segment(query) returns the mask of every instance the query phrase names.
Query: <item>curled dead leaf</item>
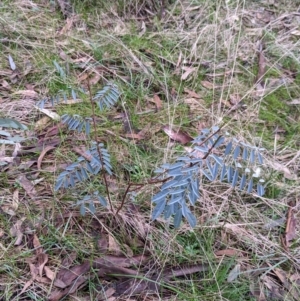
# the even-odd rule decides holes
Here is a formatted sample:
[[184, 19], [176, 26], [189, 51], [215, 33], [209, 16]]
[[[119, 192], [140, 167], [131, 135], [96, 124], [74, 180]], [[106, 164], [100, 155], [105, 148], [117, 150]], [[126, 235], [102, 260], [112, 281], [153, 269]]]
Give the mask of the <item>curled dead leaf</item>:
[[201, 85], [208, 89], [213, 89], [214, 88], [214, 84], [208, 81], [201, 81]]
[[45, 147], [41, 153], [38, 159], [37, 164], [38, 169], [42, 169], [41, 168], [42, 161], [47, 152], [53, 150], [55, 147], [49, 145]]
[[29, 97], [34, 99], [38, 99], [39, 97], [38, 93], [33, 90], [20, 90], [15, 92], [14, 91], [13, 95], [21, 95], [25, 97]]
[[24, 221], [26, 218], [24, 217], [19, 220], [12, 226], [10, 230], [10, 234], [14, 237], [17, 237], [17, 239], [15, 243], [13, 244], [16, 246], [20, 245], [22, 243], [23, 233], [22, 225]]
[[157, 110], [161, 110], [162, 108], [162, 102], [160, 98], [156, 93], [153, 97], [153, 100], [151, 100], [155, 103]]
[[186, 133], [182, 131], [176, 131], [171, 127], [167, 125], [163, 127], [163, 131], [173, 140], [179, 142], [183, 144], [186, 144], [192, 141], [194, 139]]
[[122, 255], [122, 251], [119, 245], [116, 240], [112, 235], [108, 235], [108, 250], [113, 254], [119, 256], [117, 255]]
[[199, 99], [201, 98], [197, 93], [193, 91], [186, 88], [184, 88], [184, 92], [188, 94], [189, 97]]
[[230, 282], [228, 283], [232, 282], [237, 279], [240, 274], [240, 268], [241, 268], [240, 264], [236, 264], [234, 268], [230, 271], [227, 278], [227, 282]]
[[37, 195], [37, 191], [35, 189], [33, 184], [27, 179], [25, 175], [21, 175], [18, 179], [18, 181], [20, 184], [24, 189], [31, 199], [35, 199]]
[[296, 228], [297, 222], [295, 217], [294, 210], [293, 206], [290, 205], [287, 216], [287, 220], [285, 232], [285, 237], [286, 247], [288, 248], [290, 244], [290, 241], [296, 238]]
[[191, 74], [196, 71], [196, 68], [192, 67], [183, 67], [183, 69], [182, 67], [183, 71], [186, 71], [182, 74], [181, 79], [182, 80], [186, 80], [190, 74]]

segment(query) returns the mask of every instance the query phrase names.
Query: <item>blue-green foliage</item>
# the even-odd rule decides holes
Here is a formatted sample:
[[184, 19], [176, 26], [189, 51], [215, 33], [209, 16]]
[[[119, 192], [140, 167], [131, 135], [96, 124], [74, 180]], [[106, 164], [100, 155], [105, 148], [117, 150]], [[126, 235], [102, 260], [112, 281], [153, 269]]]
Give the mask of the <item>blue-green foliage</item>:
[[[164, 164], [155, 172], [159, 174], [158, 179], [163, 182], [160, 191], [151, 199], [155, 206], [152, 215], [152, 221], [163, 215], [165, 219], [174, 218], [174, 227], [179, 227], [183, 216], [193, 228], [196, 224], [196, 219], [190, 208], [196, 205], [197, 200], [201, 199], [201, 186], [203, 182], [212, 182], [217, 181], [224, 182], [233, 187], [249, 193], [257, 192], [258, 196], [264, 196], [264, 180], [259, 178], [263, 159], [260, 153], [261, 149], [241, 142], [234, 138], [230, 139], [218, 134], [222, 131], [217, 127], [202, 130], [200, 134], [193, 142], [193, 150], [185, 156], [180, 157], [172, 164]], [[90, 149], [58, 175], [55, 187], [56, 191], [62, 188], [74, 187], [78, 182], [82, 182], [88, 179], [90, 175], [95, 175], [102, 171], [112, 174], [112, 168], [109, 154], [102, 143], [98, 144], [94, 142]], [[108, 109], [115, 105], [120, 95], [117, 85], [110, 83], [101, 90], [97, 92], [91, 100], [96, 103], [101, 111]], [[89, 136], [92, 122], [92, 118], [84, 118], [78, 115], [66, 115], [61, 116], [62, 122], [66, 124], [70, 130], [83, 131]], [[107, 206], [106, 199], [96, 192], [92, 195], [87, 195], [77, 202], [83, 216], [86, 212], [86, 207], [93, 213], [95, 212], [94, 199], [98, 200], [101, 205]], [[40, 101], [37, 105], [42, 109], [48, 101], [53, 105], [61, 102], [60, 96]], [[62, 80], [66, 76], [64, 70], [54, 61], [55, 66]], [[73, 100], [77, 100], [77, 93], [71, 88], [71, 93]], [[66, 101], [66, 93], [62, 96]], [[78, 91], [85, 93], [82, 89]]]
[[241, 142], [234, 138], [228, 141], [225, 137], [217, 134], [220, 128], [214, 127], [211, 129], [204, 129], [198, 137], [193, 142], [193, 151], [185, 156], [179, 158], [172, 164], [164, 164], [155, 172], [161, 174], [160, 179], [166, 179], [160, 190], [151, 200], [155, 205], [152, 215], [152, 219], [155, 220], [161, 215], [168, 220], [172, 215], [174, 218], [174, 227], [179, 227], [184, 216], [193, 228], [196, 224], [196, 219], [190, 210], [190, 206], [195, 206], [197, 200], [201, 199], [201, 182], [206, 181], [213, 182], [218, 180], [223, 182], [225, 181], [233, 187], [251, 193], [255, 190], [260, 197], [264, 195], [263, 179], [258, 180], [258, 169], [263, 163], [263, 159], [260, 153], [263, 150]]
[[77, 201], [76, 205], [79, 206], [80, 206], [80, 212], [83, 217], [86, 213], [86, 208], [88, 207], [90, 212], [94, 214], [96, 211], [96, 209], [94, 203], [95, 198], [101, 205], [105, 207], [107, 206], [107, 202], [105, 198], [99, 194], [97, 190], [93, 195], [87, 195], [81, 200]]
[[[90, 174], [95, 175], [99, 173], [104, 168], [108, 174], [112, 175], [112, 167], [110, 163], [110, 156], [107, 151], [104, 147], [103, 143], [98, 144], [98, 147], [95, 143], [89, 150], [85, 152], [85, 157], [81, 156], [77, 158], [77, 161], [68, 166], [63, 172], [59, 174], [57, 178], [55, 188], [55, 192], [61, 188], [66, 188], [73, 187], [79, 182], [84, 181], [88, 179]], [[99, 159], [99, 154], [98, 150], [100, 151], [101, 157]]]
[[[63, 172], [58, 175], [54, 189], [56, 191], [62, 189], [73, 188], [76, 184], [87, 180], [92, 175], [96, 175], [103, 171], [112, 176], [112, 167], [110, 161], [110, 156], [103, 143], [97, 143], [92, 141], [91, 146], [85, 153], [83, 156], [78, 157], [76, 161], [67, 167]], [[112, 83], [108, 83], [103, 89], [97, 91], [92, 99], [89, 100], [96, 103], [101, 111], [107, 108], [109, 109], [117, 103], [120, 93], [117, 86]], [[66, 124], [69, 130], [73, 130], [79, 132], [85, 131], [86, 136], [90, 136], [93, 119], [89, 117], [84, 118], [79, 115], [74, 115], [64, 114], [61, 118], [62, 123]], [[76, 205], [80, 206], [80, 211], [83, 216], [86, 212], [87, 206], [91, 212], [95, 213], [94, 199], [98, 200], [100, 204], [106, 207], [107, 205], [106, 199], [96, 191], [94, 194], [84, 196], [83, 199], [78, 201]], [[67, 102], [67, 94], [65, 91], [54, 97], [44, 99], [38, 102], [37, 105], [40, 109], [44, 108], [47, 103], [53, 106], [62, 103]], [[60, 76], [63, 80], [66, 78], [66, 74], [63, 68], [58, 63], [54, 61], [54, 65]], [[78, 92], [85, 94], [88, 94], [82, 89], [78, 89], [77, 92], [73, 89], [71, 87], [69, 93], [76, 103]]]
[[98, 91], [93, 98], [93, 101], [95, 101], [102, 112], [105, 108], [109, 108], [108, 109], [115, 105], [118, 100], [120, 94], [116, 85], [109, 83], [109, 84], [105, 86], [102, 90]]

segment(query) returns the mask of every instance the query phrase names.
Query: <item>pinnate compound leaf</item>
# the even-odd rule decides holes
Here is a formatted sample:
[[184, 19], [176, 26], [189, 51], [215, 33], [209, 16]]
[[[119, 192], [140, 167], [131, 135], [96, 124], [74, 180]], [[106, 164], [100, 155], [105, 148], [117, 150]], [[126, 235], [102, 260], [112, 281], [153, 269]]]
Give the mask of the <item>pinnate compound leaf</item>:
[[194, 228], [195, 227], [197, 223], [197, 219], [196, 218], [191, 212], [187, 212], [186, 216], [185, 217], [189, 223], [192, 228]]
[[80, 214], [83, 216], [85, 216], [86, 212], [85, 204], [83, 202], [80, 206]]
[[174, 219], [174, 226], [175, 228], [179, 228], [180, 226], [180, 224], [182, 220], [182, 210], [180, 209], [178, 209], [175, 214]]
[[261, 154], [259, 153], [261, 152], [257, 152], [257, 156], [259, 164], [263, 164], [264, 162], [263, 163], [263, 158]]
[[240, 186], [240, 190], [243, 190], [245, 186], [246, 182], [246, 175], [244, 174], [241, 179]]
[[262, 186], [259, 182], [257, 185], [257, 194], [261, 197], [265, 194], [265, 190], [263, 186], [263, 184]]
[[225, 164], [223, 164], [220, 175], [220, 181], [223, 181], [227, 173], [227, 168]]
[[162, 200], [161, 202], [157, 203], [152, 213], [152, 220], [156, 220], [161, 214], [164, 210], [166, 205], [166, 200]]
[[28, 129], [27, 126], [26, 126], [22, 124], [16, 120], [9, 118], [0, 118], [0, 127], [10, 128], [17, 129], [26, 130]]
[[55, 66], [60, 75], [61, 78], [65, 78], [66, 76], [65, 72], [64, 71], [60, 65], [55, 61], [53, 61], [53, 63]]
[[238, 157], [240, 153], [241, 149], [239, 145], [237, 146], [236, 147], [233, 154], [233, 158], [235, 161]]
[[158, 203], [159, 202], [163, 199], [169, 194], [169, 190], [165, 190], [161, 191], [154, 196], [151, 201], [154, 203]]
[[253, 187], [253, 179], [251, 179], [248, 184], [247, 193], [250, 193], [248, 194], [252, 193]]
[[232, 187], [235, 187], [237, 183], [239, 175], [239, 173], [237, 169], [236, 169], [233, 175], [232, 182], [231, 183]]
[[111, 83], [110, 83], [104, 87], [104, 88], [96, 93], [94, 98], [93, 99], [98, 105], [98, 106], [101, 111], [105, 109], [105, 108], [109, 108], [116, 104], [120, 95], [119, 91], [117, 86]]

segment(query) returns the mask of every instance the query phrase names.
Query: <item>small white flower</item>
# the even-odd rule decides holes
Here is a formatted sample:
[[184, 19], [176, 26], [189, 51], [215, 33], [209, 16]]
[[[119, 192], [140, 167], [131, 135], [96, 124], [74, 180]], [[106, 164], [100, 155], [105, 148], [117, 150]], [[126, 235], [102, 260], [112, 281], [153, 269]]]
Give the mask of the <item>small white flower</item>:
[[255, 173], [254, 172], [253, 177], [258, 178], [260, 176], [261, 172], [261, 168], [257, 167], [254, 171]]

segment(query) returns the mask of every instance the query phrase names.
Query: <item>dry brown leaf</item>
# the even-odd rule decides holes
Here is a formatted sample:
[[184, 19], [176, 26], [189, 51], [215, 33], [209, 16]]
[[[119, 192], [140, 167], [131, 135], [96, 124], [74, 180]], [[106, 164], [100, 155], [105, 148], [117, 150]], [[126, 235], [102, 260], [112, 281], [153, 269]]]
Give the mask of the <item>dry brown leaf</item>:
[[35, 130], [40, 131], [41, 131], [45, 128], [46, 128], [48, 124], [51, 120], [51, 118], [47, 116], [43, 116], [42, 118], [38, 120], [35, 124]]
[[89, 80], [90, 85], [96, 85], [103, 76], [99, 73], [97, 72], [98, 73], [94, 73], [93, 75]]
[[34, 279], [30, 279], [30, 280], [26, 282], [23, 288], [20, 293], [21, 294], [22, 294], [26, 291], [28, 287], [32, 285], [34, 281]]
[[39, 156], [38, 160], [37, 161], [37, 167], [40, 171], [41, 167], [42, 161], [47, 152], [52, 150], [56, 148], [52, 146], [46, 146]]
[[60, 29], [59, 35], [62, 35], [67, 33], [72, 29], [73, 25], [74, 22], [77, 17], [78, 16], [71, 16], [73, 17], [69, 17], [66, 19], [66, 23], [61, 30]]
[[284, 300], [284, 296], [282, 296], [279, 285], [276, 283], [274, 279], [273, 279], [269, 276], [265, 275], [265, 276], [261, 278], [265, 285], [269, 290], [270, 291], [269, 293], [275, 301], [276, 300]]
[[37, 191], [35, 189], [33, 184], [27, 179], [25, 175], [22, 175], [18, 177], [18, 181], [32, 200], [36, 200], [35, 199], [37, 196]]
[[297, 179], [297, 175], [293, 174], [289, 169], [289, 168], [282, 164], [278, 162], [273, 161], [269, 161], [270, 165], [273, 169], [283, 173], [284, 177], [291, 180], [295, 180]]
[[12, 89], [10, 85], [6, 80], [2, 80], [1, 84], [2, 88], [6, 90], [11, 91], [11, 89]]
[[285, 103], [288, 105], [299, 105], [300, 103], [300, 98], [298, 99], [294, 99], [291, 101]]
[[182, 59], [182, 53], [181, 50], [176, 64], [176, 68], [178, 68], [180, 66]]
[[45, 266], [44, 269], [46, 275], [48, 279], [51, 279], [49, 280], [54, 281], [56, 274], [56, 273], [52, 271], [49, 267]]
[[104, 253], [106, 253], [108, 250], [108, 238], [106, 234], [107, 233], [102, 233], [100, 234], [101, 238], [99, 239], [97, 239], [97, 247], [99, 251], [99, 252]]
[[181, 68], [185, 71], [181, 76], [181, 80], [186, 80], [190, 74], [191, 74], [197, 70], [196, 68], [192, 67], [185, 67]]
[[51, 280], [46, 277], [44, 277], [36, 276], [36, 279], [35, 279], [37, 282], [50, 285], [51, 284]]
[[141, 140], [145, 138], [138, 133], [129, 133], [127, 134], [121, 135], [123, 136], [130, 139]]
[[[100, 299], [104, 301], [104, 300], [106, 301], [111, 300], [109, 299], [114, 300], [116, 299], [116, 297], [112, 297], [112, 295], [117, 291], [113, 288], [112, 287], [108, 288], [105, 292], [101, 292]], [[112, 298], [110, 297], [114, 298], [114, 299], [110, 299]]]
[[223, 99], [220, 100], [222, 106], [224, 106], [226, 108], [232, 108], [232, 107], [231, 103], [227, 100]]
[[16, 212], [19, 206], [19, 190], [15, 190], [13, 193], [12, 202], [8, 202], [8, 204], [5, 203], [5, 204], [1, 206], [1, 209], [7, 214], [12, 215], [10, 216], [15, 216], [16, 214]]
[[37, 106], [35, 106], [36, 109], [48, 116], [52, 119], [56, 121], [60, 121], [61, 117], [55, 112], [51, 112], [53, 111], [43, 108], [41, 108]]
[[20, 90], [15, 92], [14, 91], [13, 95], [21, 95], [27, 97], [33, 98], [34, 99], [38, 99], [39, 97], [38, 93], [33, 90]]
[[16, 215], [16, 211], [10, 206], [12, 205], [2, 205], [1, 208], [3, 211], [5, 213], [11, 216], [15, 216]]
[[215, 252], [215, 255], [218, 256], [224, 256], [222, 255], [229, 256], [239, 256], [240, 254], [240, 252], [236, 250], [232, 249], [223, 249], [225, 250], [220, 250]]
[[72, 286], [66, 288], [62, 290], [56, 290], [51, 293], [48, 300], [51, 301], [60, 301], [64, 296], [69, 295], [74, 293], [82, 286], [88, 281], [88, 277], [86, 276], [81, 275], [77, 277], [72, 285]]
[[[76, 265], [68, 269], [62, 268], [58, 273], [56, 278], [57, 278], [54, 283], [55, 286], [60, 287], [62, 286], [60, 286], [63, 282], [65, 285], [65, 287], [69, 286], [73, 283], [75, 279], [84, 274], [90, 270], [90, 263], [86, 261], [82, 264], [78, 265]], [[56, 282], [58, 278], [59, 280], [60, 281]]]
[[163, 127], [163, 131], [173, 140], [179, 142], [183, 144], [186, 144], [192, 141], [194, 139], [186, 133], [182, 131], [176, 131], [169, 126], [168, 125]]
[[228, 283], [232, 282], [237, 279], [240, 274], [240, 266], [241, 268], [240, 264], [236, 264], [236, 265], [229, 273], [227, 278], [227, 282], [230, 282]]
[[286, 227], [285, 234], [286, 246], [289, 247], [290, 243], [290, 241], [296, 238], [296, 226], [297, 222], [294, 214], [294, 210], [293, 206], [290, 206], [288, 211]]
[[195, 98], [185, 98], [184, 100], [184, 104], [185, 103], [191, 107], [192, 108], [197, 108], [199, 105], [200, 100]]
[[151, 127], [151, 123], [149, 123], [141, 130], [140, 130], [138, 134], [142, 137], [143, 137], [144, 140], [145, 136], [145, 135], [151, 131], [151, 133], [155, 133], [160, 130], [159, 128], [158, 130], [154, 127]]
[[82, 73], [78, 78], [78, 80], [77, 78], [78, 83], [85, 82], [89, 76], [89, 74], [87, 73]]
[[126, 250], [126, 256], [130, 257], [128, 258], [133, 257], [134, 253], [133, 255], [133, 251], [128, 245], [124, 244], [123, 245], [123, 246]]
[[57, 136], [61, 130], [65, 127], [65, 124], [61, 123], [58, 124], [48, 129], [46, 133], [45, 132], [45, 137], [50, 137]]
[[122, 255], [123, 253], [119, 245], [115, 239], [112, 235], [108, 234], [108, 250], [113, 254], [117, 256]]
[[40, 254], [44, 251], [43, 250], [41, 246], [40, 242], [36, 234], [34, 234], [33, 239], [33, 245], [36, 252], [36, 254]]
[[17, 237], [17, 239], [15, 243], [13, 244], [16, 246], [20, 245], [22, 243], [23, 233], [22, 225], [24, 221], [26, 218], [24, 217], [20, 219], [11, 227], [10, 232], [10, 233], [13, 237]]
[[163, 109], [162, 108], [162, 102], [160, 98], [156, 93], [153, 97], [153, 100], [150, 101], [153, 101], [155, 103], [157, 110]]
[[124, 256], [118, 256], [109, 255], [99, 258], [95, 259], [92, 263], [89, 261], [84, 262], [83, 264], [74, 266], [70, 268], [63, 268], [59, 271], [53, 285], [62, 289], [52, 291], [48, 301], [58, 301], [65, 296], [74, 293], [82, 286], [88, 281], [89, 277], [83, 275], [90, 271], [91, 267], [98, 270], [98, 276], [103, 277], [108, 274], [119, 274], [136, 276], [138, 273], [137, 271], [125, 268], [131, 266], [131, 265], [138, 266], [142, 263], [148, 261], [148, 257], [142, 255], [133, 257], [134, 258], [128, 258]]
[[34, 262], [36, 258], [29, 258], [25, 261], [28, 263], [30, 270], [31, 275], [31, 279], [26, 282], [21, 292], [21, 294], [25, 292], [29, 286], [31, 286], [36, 278], [37, 278], [39, 272], [38, 267], [32, 262]]
[[186, 88], [184, 88], [184, 92], [188, 94], [189, 97], [199, 99], [201, 98], [197, 93], [193, 91]]
[[300, 36], [300, 30], [293, 30], [291, 33], [291, 34], [296, 36]]
[[285, 287], [288, 285], [288, 281], [286, 272], [285, 272], [282, 270], [278, 268], [274, 268], [276, 269], [273, 269], [274, 272], [281, 282]]
[[44, 267], [48, 261], [48, 255], [44, 253], [41, 253], [36, 256], [38, 271], [39, 276], [42, 277], [44, 269]]
[[267, 301], [265, 296], [264, 294], [264, 290], [260, 288], [260, 283], [256, 283], [253, 281], [250, 282], [250, 287], [249, 287], [252, 294], [254, 296], [257, 301]]
[[[72, 253], [67, 254], [62, 261], [61, 266], [61, 267], [65, 268], [69, 268], [76, 259], [77, 258], [77, 254], [76, 252], [72, 252]], [[71, 216], [73, 216], [73, 214], [69, 215], [68, 213], [68, 217]]]
[[240, 95], [237, 93], [233, 94], [232, 93], [229, 97], [229, 100], [231, 104], [232, 105], [238, 105], [236, 104], [240, 103], [241, 99]]
[[205, 88], [209, 89], [213, 89], [214, 88], [214, 84], [208, 81], [201, 81], [201, 86], [202, 84]]
[[[61, 140], [57, 137], [49, 139], [50, 138], [41, 138], [38, 142], [37, 144], [28, 145], [28, 146], [22, 148], [18, 153], [18, 155], [40, 152], [44, 149], [46, 145], [50, 145], [55, 147], [60, 144]], [[33, 162], [35, 162], [34, 160]]]

